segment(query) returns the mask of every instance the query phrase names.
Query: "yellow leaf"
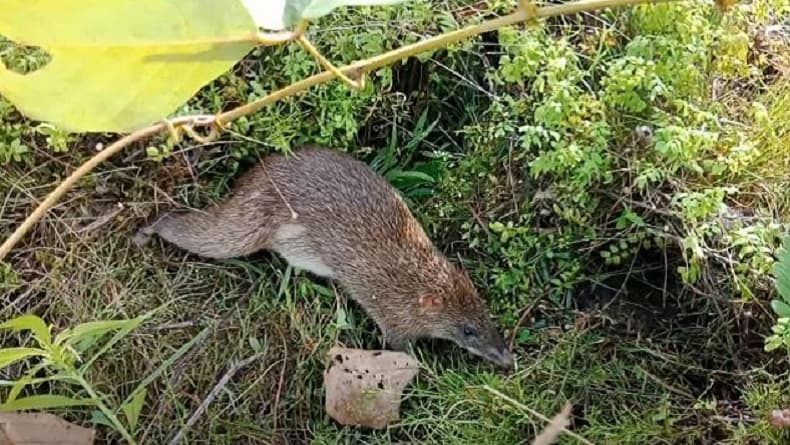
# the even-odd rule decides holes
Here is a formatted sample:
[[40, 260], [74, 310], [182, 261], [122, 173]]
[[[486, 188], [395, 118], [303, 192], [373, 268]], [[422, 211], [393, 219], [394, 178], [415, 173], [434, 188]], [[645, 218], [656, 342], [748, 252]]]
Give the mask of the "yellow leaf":
[[166, 118], [204, 86], [228, 70], [253, 48], [257, 28], [241, 0], [4, 0], [0, 22], [0, 34], [20, 44], [41, 47], [49, 53], [52, 60], [42, 68], [26, 75], [13, 72], [0, 64], [0, 92], [24, 114], [33, 119], [49, 122], [65, 130], [79, 132], [127, 132]]

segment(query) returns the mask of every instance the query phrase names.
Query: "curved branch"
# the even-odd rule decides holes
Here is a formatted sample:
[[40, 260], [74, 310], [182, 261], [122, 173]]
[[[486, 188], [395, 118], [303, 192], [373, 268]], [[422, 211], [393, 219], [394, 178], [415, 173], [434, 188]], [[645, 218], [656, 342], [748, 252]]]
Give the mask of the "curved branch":
[[349, 77], [332, 64], [329, 60], [325, 58], [311, 42], [303, 34], [296, 41], [325, 69], [331, 72], [336, 77], [352, 89], [359, 90], [364, 89], [365, 80], [364, 73], [359, 79], [354, 80]]
[[[518, 9], [511, 14], [430, 38], [330, 71], [325, 71], [307, 78], [276, 91], [258, 100], [206, 119], [205, 115], [180, 117], [138, 130], [120, 139], [103, 150], [73, 172], [54, 190], [37, 207], [0, 247], [0, 261], [4, 258], [10, 251], [41, 218], [83, 177], [100, 164], [133, 143], [158, 134], [174, 126], [197, 126], [214, 125], [221, 128], [227, 123], [239, 118], [253, 113], [281, 99], [295, 95], [319, 84], [325, 83], [336, 78], [341, 74], [350, 78], [359, 78], [370, 72], [421, 53], [432, 51], [481, 34], [534, 19], [598, 10], [613, 7], [628, 6], [640, 4], [669, 2], [681, 0], [579, 0], [562, 4], [536, 8], [525, 6], [526, 2], [522, 0]], [[265, 38], [262, 43], [276, 39]]]

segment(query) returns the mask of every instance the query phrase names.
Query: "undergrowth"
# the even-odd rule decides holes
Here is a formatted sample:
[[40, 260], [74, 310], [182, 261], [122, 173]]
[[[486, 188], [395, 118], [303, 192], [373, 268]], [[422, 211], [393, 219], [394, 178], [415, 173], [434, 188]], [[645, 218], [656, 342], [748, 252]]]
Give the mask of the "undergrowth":
[[[0, 267], [1, 320], [32, 311], [60, 330], [87, 321], [131, 318], [168, 304], [103, 355], [85, 375], [94, 388], [116, 401], [126, 400], [152, 370], [163, 370], [150, 384], [137, 424], [140, 443], [163, 443], [174, 435], [232, 362], [264, 350], [264, 357], [238, 374], [189, 433], [190, 442], [223, 443], [526, 443], [543, 425], [518, 405], [552, 416], [567, 399], [575, 403], [571, 428], [594, 443], [681, 443], [768, 444], [790, 439], [767, 422], [770, 411], [789, 406], [786, 345], [766, 353], [764, 343], [776, 320], [772, 311], [774, 255], [790, 223], [790, 79], [790, 6], [779, 0], [757, 0], [723, 15], [706, 2], [653, 6], [553, 19], [540, 26], [507, 29], [377, 72], [363, 91], [351, 92], [339, 82], [322, 86], [234, 123], [221, 141], [205, 146], [160, 140], [131, 150], [81, 183]], [[267, 153], [290, 150], [308, 142], [354, 153], [395, 184], [439, 247], [466, 266], [514, 345], [519, 368], [507, 377], [447, 344], [427, 341], [416, 351], [425, 368], [405, 399], [400, 422], [382, 433], [340, 427], [323, 413], [321, 379], [325, 352], [336, 343], [371, 348], [379, 346], [374, 324], [330, 283], [290, 269], [278, 257], [264, 253], [227, 262], [207, 262], [162, 244], [139, 250], [129, 238], [145, 219], [176, 206], [202, 207], [223, 197], [238, 174]], [[75, 136], [26, 121], [0, 99], [0, 235], [6, 237], [47, 190], [109, 139], [99, 136]], [[322, 52], [337, 63], [355, 60], [509, 9], [510, 2], [476, 3], [420, 0], [403, 7], [337, 12], [311, 31]], [[180, 111], [211, 112], [245, 102], [315, 72], [315, 63], [296, 46], [258, 49]], [[0, 57], [26, 70], [37, 60], [0, 41]], [[53, 392], [78, 397], [71, 386], [32, 385], [25, 394]], [[210, 333], [173, 364], [166, 361], [208, 327]], [[90, 423], [91, 409], [63, 409], [69, 419]], [[16, 379], [29, 369], [24, 364], [4, 370], [3, 379]], [[27, 345], [25, 336], [0, 333], [9, 345]], [[115, 438], [113, 429], [100, 426], [104, 438]], [[519, 404], [496, 397], [490, 386]]]

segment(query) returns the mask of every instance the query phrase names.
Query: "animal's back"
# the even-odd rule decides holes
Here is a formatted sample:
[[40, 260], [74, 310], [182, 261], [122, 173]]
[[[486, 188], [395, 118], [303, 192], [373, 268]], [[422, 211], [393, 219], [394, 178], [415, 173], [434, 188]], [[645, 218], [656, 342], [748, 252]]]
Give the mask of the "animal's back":
[[373, 274], [387, 274], [415, 256], [415, 249], [432, 249], [430, 242], [394, 188], [365, 164], [339, 152], [320, 149], [303, 149], [288, 157], [271, 157], [260, 166], [260, 172], [255, 173], [256, 182], [270, 180], [278, 188], [285, 206], [281, 214], [288, 214], [288, 219], [283, 219], [279, 233], [294, 240], [289, 247], [275, 242], [273, 247], [286, 257], [288, 248], [301, 248], [306, 253], [318, 257], [333, 272], [330, 276], [343, 275], [347, 282]]
[[[292, 207], [300, 219], [306, 219], [316, 223], [341, 222], [360, 222], [351, 226], [357, 228], [370, 225], [374, 222], [387, 224], [399, 221], [405, 208], [395, 190], [380, 176], [376, 174], [365, 164], [343, 153], [322, 149], [302, 149], [292, 155], [268, 157], [255, 173], [256, 181], [263, 186], [268, 186], [265, 182], [270, 179], [279, 189], [288, 205]], [[395, 221], [386, 217], [393, 217]]]

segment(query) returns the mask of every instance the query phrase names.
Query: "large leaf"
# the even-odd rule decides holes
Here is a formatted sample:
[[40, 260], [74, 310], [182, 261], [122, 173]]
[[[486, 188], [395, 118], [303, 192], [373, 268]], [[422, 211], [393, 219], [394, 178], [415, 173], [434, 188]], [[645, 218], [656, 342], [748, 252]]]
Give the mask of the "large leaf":
[[33, 315], [23, 315], [0, 324], [0, 329], [21, 330], [30, 330], [38, 342], [45, 347], [51, 344], [50, 330], [44, 321], [40, 317]]
[[790, 305], [780, 300], [773, 299], [770, 304], [775, 313], [780, 317], [790, 318]]
[[65, 396], [57, 395], [35, 395], [29, 397], [21, 398], [0, 404], [0, 411], [36, 410], [41, 410], [64, 407], [94, 405], [94, 401], [90, 399], [77, 399]]
[[776, 279], [776, 283], [777, 289], [783, 301], [790, 304], [790, 236], [787, 236], [784, 241], [783, 248], [780, 249], [778, 255], [778, 260], [774, 266], [774, 275]]
[[228, 70], [253, 47], [257, 26], [240, 0], [3, 0], [0, 15], [0, 33], [20, 44], [43, 47], [53, 59], [43, 68], [25, 75], [13, 72], [0, 65], [0, 92], [28, 117], [50, 122], [63, 129], [73, 131], [129, 131], [163, 119], [180, 107], [203, 86]]
[[16, 362], [32, 356], [41, 356], [45, 355], [45, 351], [35, 348], [26, 348], [19, 347], [15, 348], [8, 348], [0, 349], [0, 370]]

